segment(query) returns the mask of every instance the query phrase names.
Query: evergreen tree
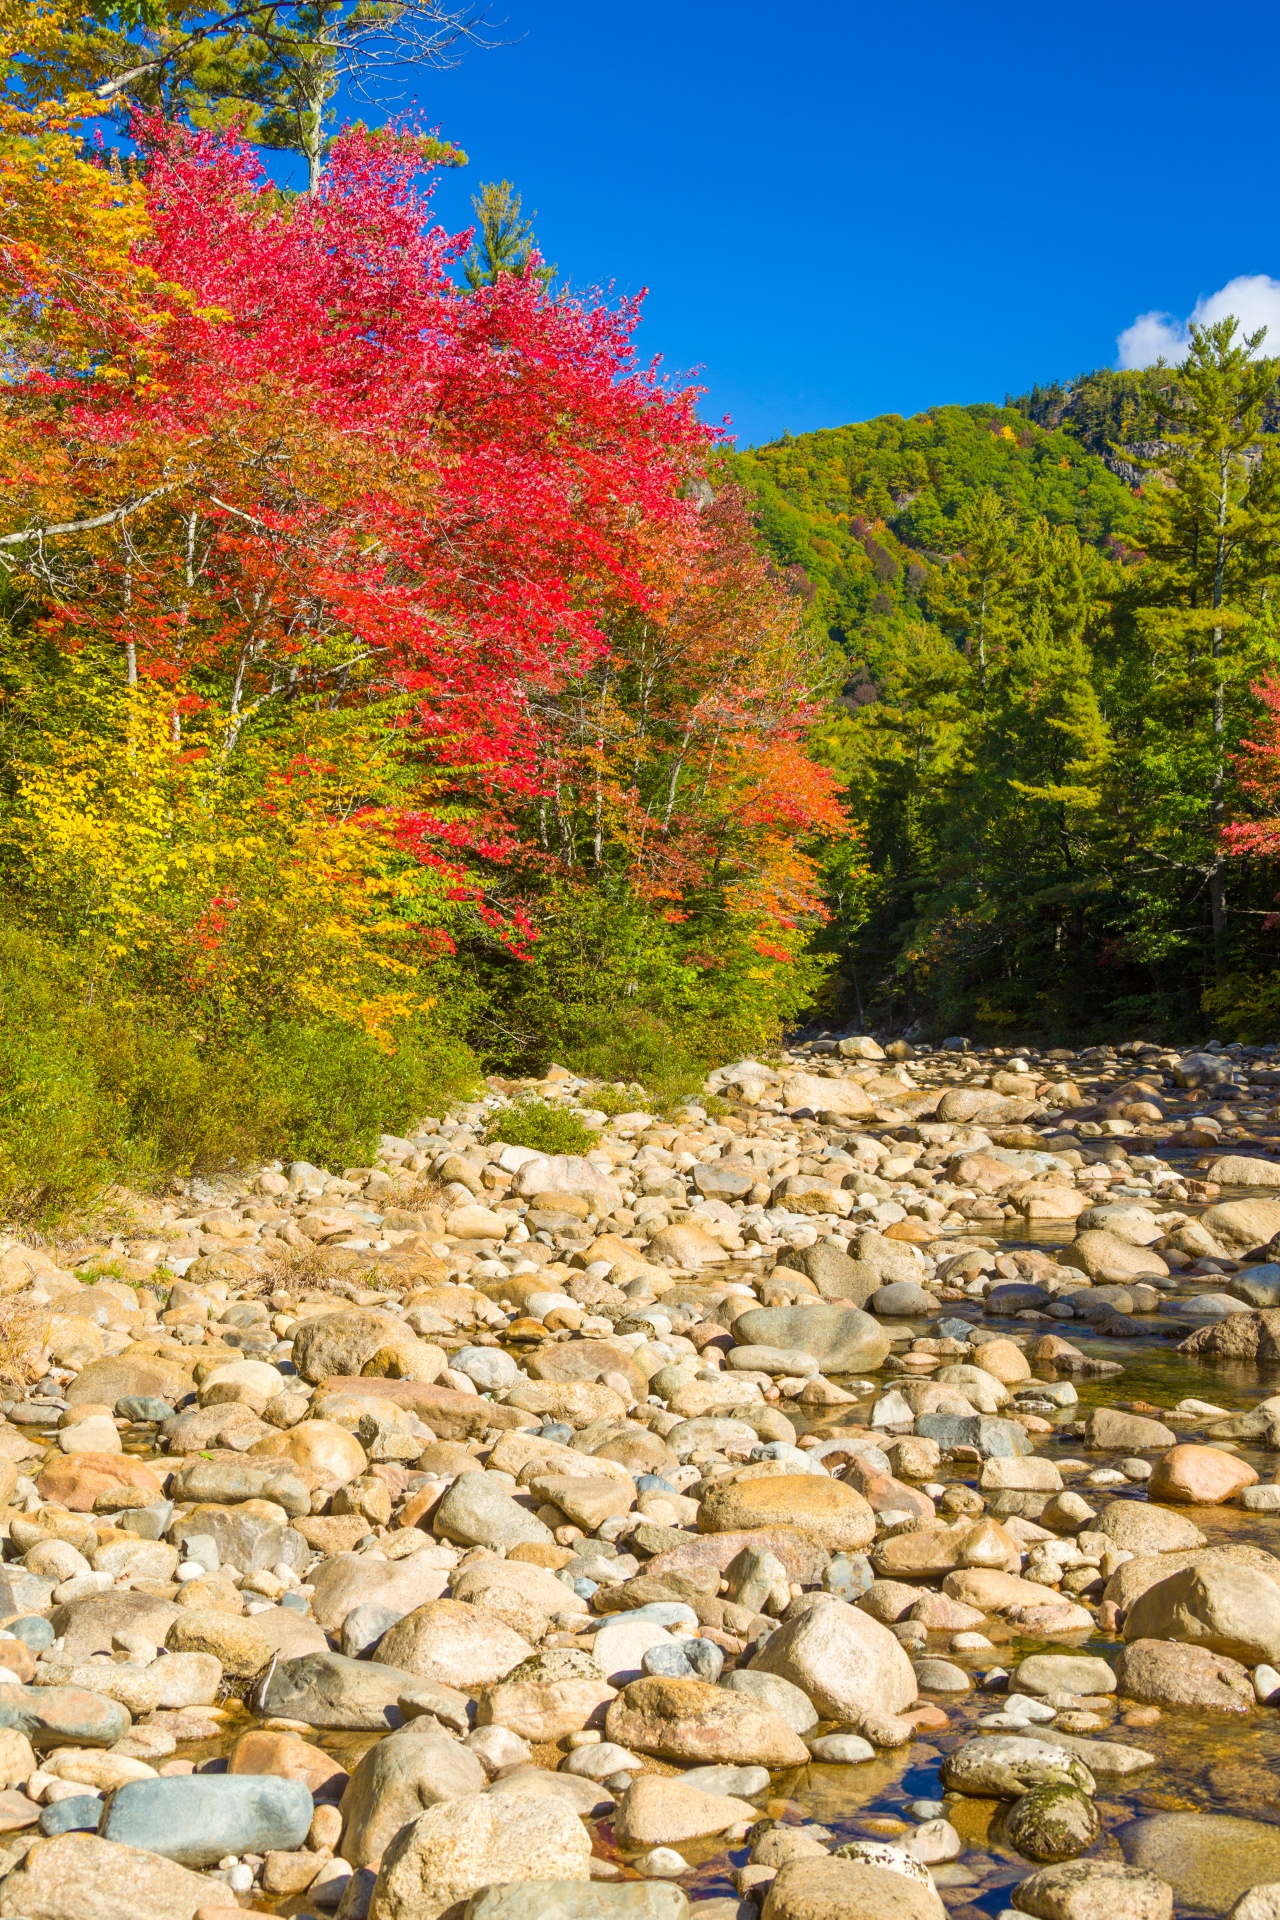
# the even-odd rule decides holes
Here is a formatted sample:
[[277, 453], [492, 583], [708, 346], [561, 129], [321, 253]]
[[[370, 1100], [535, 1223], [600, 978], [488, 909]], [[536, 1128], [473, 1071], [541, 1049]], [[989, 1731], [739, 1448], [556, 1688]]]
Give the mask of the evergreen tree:
[[975, 669], [980, 700], [986, 700], [990, 654], [1001, 646], [1012, 607], [1016, 573], [1013, 552], [1017, 521], [1012, 508], [991, 491], [983, 491], [963, 506], [954, 524], [959, 550], [953, 557], [938, 605], [939, 623], [957, 635]]
[[[531, 220], [521, 219], [522, 199], [508, 180], [481, 184], [480, 193], [471, 199], [480, 231], [463, 264], [467, 282], [472, 289], [495, 284], [503, 274], [523, 275], [537, 251]], [[556, 268], [540, 263], [533, 268], [534, 275], [545, 286], [553, 279]]]
[[[394, 102], [410, 67], [448, 68], [456, 65], [467, 42], [485, 45], [483, 17], [448, 0], [214, 0], [120, 0], [119, 6], [103, 0], [51, 47], [23, 63], [22, 84], [33, 99], [85, 85], [125, 121], [135, 105], [209, 129], [240, 122], [248, 139], [274, 150], [297, 152], [306, 162], [309, 193], [319, 184], [339, 90], [381, 107]], [[466, 155], [447, 142], [423, 141], [424, 163], [466, 165]]]
[[1215, 972], [1220, 975], [1226, 959], [1227, 911], [1222, 830], [1225, 823], [1230, 751], [1240, 737], [1228, 710], [1248, 695], [1249, 684], [1267, 656], [1271, 626], [1270, 594], [1280, 573], [1280, 454], [1264, 436], [1264, 414], [1276, 382], [1276, 362], [1257, 357], [1266, 330], [1241, 338], [1234, 316], [1205, 328], [1194, 326], [1188, 355], [1165, 390], [1152, 396], [1164, 436], [1160, 452], [1139, 463], [1153, 478], [1145, 497], [1143, 542], [1149, 558], [1134, 595], [1135, 624], [1150, 651], [1151, 669], [1166, 711], [1173, 695], [1200, 750], [1202, 791], [1196, 796], [1198, 861], [1208, 887]]

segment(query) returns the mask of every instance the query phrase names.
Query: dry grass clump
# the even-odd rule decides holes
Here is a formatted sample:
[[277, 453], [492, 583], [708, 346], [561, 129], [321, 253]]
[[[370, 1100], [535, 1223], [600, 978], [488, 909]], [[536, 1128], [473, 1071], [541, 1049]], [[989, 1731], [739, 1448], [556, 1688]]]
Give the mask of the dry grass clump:
[[24, 1390], [45, 1373], [45, 1351], [49, 1335], [51, 1317], [49, 1309], [39, 1307], [18, 1295], [0, 1299], [0, 1384]]

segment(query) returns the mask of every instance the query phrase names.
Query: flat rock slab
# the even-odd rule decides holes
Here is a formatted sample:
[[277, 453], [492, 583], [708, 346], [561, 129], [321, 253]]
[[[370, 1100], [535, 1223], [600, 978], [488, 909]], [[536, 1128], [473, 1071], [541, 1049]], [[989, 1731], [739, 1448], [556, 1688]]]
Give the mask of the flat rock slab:
[[1212, 1914], [1227, 1913], [1241, 1894], [1251, 1887], [1280, 1880], [1280, 1827], [1235, 1817], [1190, 1812], [1159, 1814], [1124, 1825], [1116, 1833], [1127, 1863], [1150, 1872], [1172, 1885], [1177, 1905]]
[[654, 1880], [618, 1883], [539, 1880], [532, 1882], [487, 1887], [468, 1902], [462, 1920], [547, 1920], [550, 1915], [556, 1920], [688, 1920], [692, 1910], [687, 1893], [673, 1882]]

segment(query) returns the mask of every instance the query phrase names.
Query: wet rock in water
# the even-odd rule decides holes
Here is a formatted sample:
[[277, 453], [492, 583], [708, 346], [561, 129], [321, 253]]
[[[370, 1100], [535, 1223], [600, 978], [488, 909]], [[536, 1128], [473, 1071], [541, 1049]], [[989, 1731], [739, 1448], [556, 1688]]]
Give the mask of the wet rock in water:
[[198, 1909], [211, 1904], [209, 1879], [151, 1851], [115, 1843], [84, 1832], [71, 1832], [41, 1842], [0, 1883], [0, 1920], [193, 1920]]
[[876, 1759], [875, 1750], [869, 1741], [856, 1734], [842, 1733], [833, 1733], [816, 1737], [808, 1743], [811, 1758], [821, 1764], [846, 1765], [860, 1764]]
[[1100, 1509], [1094, 1526], [1118, 1548], [1138, 1555], [1195, 1549], [1206, 1545], [1205, 1536], [1186, 1515], [1137, 1499], [1116, 1499]]
[[1082, 1860], [1045, 1867], [1013, 1890], [1012, 1905], [1037, 1920], [1172, 1920], [1172, 1888], [1163, 1880], [1143, 1869], [1108, 1860]]
[[758, 1813], [748, 1802], [734, 1797], [715, 1795], [688, 1786], [682, 1780], [645, 1774], [622, 1797], [614, 1817], [614, 1831], [620, 1846], [631, 1849], [660, 1845], [675, 1845], [700, 1836], [717, 1833], [742, 1822], [754, 1823]]
[[1280, 1827], [1226, 1815], [1210, 1815], [1198, 1812], [1157, 1814], [1131, 1822], [1116, 1833], [1127, 1862], [1169, 1882], [1178, 1905], [1213, 1914], [1226, 1913], [1247, 1889], [1280, 1878]]
[[137, 1848], [145, 1839], [148, 1849], [189, 1867], [207, 1867], [228, 1854], [274, 1850], [289, 1851], [304, 1845], [314, 1812], [312, 1794], [302, 1782], [265, 1776], [195, 1775], [132, 1781], [114, 1791], [100, 1826], [101, 1838]]
[[1183, 1444], [1175, 1446], [1155, 1464], [1148, 1485], [1149, 1497], [1154, 1500], [1206, 1505], [1222, 1504], [1259, 1479], [1257, 1471], [1236, 1455], [1215, 1447]]
[[918, 1881], [891, 1869], [857, 1860], [830, 1857], [793, 1860], [780, 1868], [766, 1895], [761, 1920], [941, 1920], [946, 1910], [928, 1875]]
[[915, 1672], [918, 1685], [923, 1691], [959, 1694], [970, 1691], [973, 1684], [972, 1677], [954, 1663], [938, 1658], [922, 1659], [916, 1663]]
[[1245, 1269], [1231, 1277], [1230, 1286], [1233, 1292], [1255, 1309], [1280, 1306], [1280, 1265], [1268, 1261]]
[[773, 1768], [804, 1765], [809, 1755], [800, 1736], [778, 1715], [751, 1698], [697, 1681], [648, 1678], [629, 1684], [607, 1710], [605, 1727], [608, 1738], [624, 1746], [669, 1760], [735, 1764], [758, 1764]]
[[1100, 1817], [1091, 1799], [1077, 1788], [1069, 1785], [1047, 1785], [1015, 1800], [1004, 1817], [1003, 1830], [1010, 1843], [1029, 1859], [1050, 1862], [1074, 1858], [1088, 1849], [1097, 1838], [1101, 1829]]
[[1226, 1563], [1187, 1567], [1151, 1587], [1136, 1600], [1126, 1615], [1124, 1630], [1126, 1641], [1175, 1641], [1202, 1648], [1250, 1666], [1280, 1661], [1280, 1564], [1274, 1579], [1251, 1567]]
[[255, 1729], [240, 1736], [228, 1758], [228, 1774], [267, 1775], [301, 1781], [317, 1800], [334, 1801], [339, 1800], [349, 1778], [346, 1768], [321, 1749], [295, 1734]]
[[342, 1856], [356, 1867], [377, 1867], [388, 1844], [398, 1830], [434, 1804], [484, 1790], [487, 1775], [481, 1761], [459, 1741], [419, 1720], [379, 1741], [355, 1765], [342, 1800]]
[[1096, 1450], [1135, 1453], [1158, 1449], [1163, 1450], [1176, 1445], [1176, 1435], [1166, 1424], [1144, 1416], [1128, 1413], [1118, 1409], [1101, 1407], [1092, 1409], [1086, 1420], [1086, 1437], [1088, 1446]]
[[1202, 1647], [1141, 1638], [1127, 1645], [1115, 1660], [1117, 1689], [1126, 1697], [1148, 1705], [1223, 1713], [1235, 1716], [1252, 1713], [1255, 1704], [1254, 1692], [1247, 1669], [1238, 1662]]
[[772, 1634], [753, 1659], [751, 1671], [776, 1674], [795, 1685], [812, 1703], [822, 1717], [850, 1724], [856, 1729], [867, 1714], [897, 1715], [911, 1705], [917, 1694], [917, 1681], [908, 1657], [892, 1633], [858, 1609], [834, 1598], [826, 1598]]
[[563, 1801], [549, 1795], [496, 1797], [488, 1793], [440, 1803], [400, 1830], [386, 1850], [369, 1909], [369, 1920], [437, 1920], [447, 1909], [489, 1886], [526, 1881], [587, 1881], [592, 1840], [578, 1815]]
[[[472, 1897], [465, 1908], [463, 1920], [564, 1920], [690, 1920], [691, 1909], [687, 1893], [670, 1881], [653, 1880], [612, 1884], [605, 1882], [553, 1881], [542, 1879], [533, 1882], [491, 1886]], [[699, 1902], [699, 1912], [709, 1920], [727, 1920], [727, 1916], [706, 1915], [708, 1905], [737, 1905], [733, 1903]]]
[[1019, 1663], [1011, 1678], [1011, 1686], [1022, 1692], [1034, 1695], [1065, 1693], [1081, 1695], [1106, 1695], [1116, 1691], [1116, 1676], [1106, 1661], [1094, 1656], [1044, 1653], [1030, 1656]]
[[1096, 1785], [1088, 1769], [1065, 1748], [1054, 1743], [1051, 1737], [1043, 1739], [1013, 1735], [979, 1735], [943, 1759], [942, 1778], [946, 1786], [963, 1793], [1013, 1799], [1032, 1793], [1043, 1787], [1067, 1785], [1091, 1795]]
[[1231, 1315], [1213, 1325], [1198, 1329], [1179, 1344], [1177, 1352], [1227, 1359], [1266, 1362], [1280, 1357], [1280, 1308], [1268, 1308]]

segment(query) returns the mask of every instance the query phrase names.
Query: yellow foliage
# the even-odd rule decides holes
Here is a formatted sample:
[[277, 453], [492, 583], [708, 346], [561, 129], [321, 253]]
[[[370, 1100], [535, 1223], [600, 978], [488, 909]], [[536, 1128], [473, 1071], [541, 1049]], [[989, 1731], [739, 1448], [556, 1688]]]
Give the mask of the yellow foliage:
[[[101, 676], [84, 662], [73, 664], [61, 714], [84, 708], [85, 719], [66, 726], [46, 711], [28, 754], [11, 763], [17, 790], [1, 836], [11, 870], [21, 875], [20, 908], [26, 923], [78, 947], [92, 992], [108, 976], [154, 989], [181, 990], [216, 1019], [294, 1015], [342, 1020], [387, 1046], [397, 1025], [430, 1005], [418, 988], [422, 917], [447, 918], [443, 882], [395, 847], [381, 805], [359, 803], [359, 790], [377, 793], [387, 722], [352, 724], [347, 716], [301, 715], [295, 737], [242, 742], [229, 760], [218, 751], [212, 730], [189, 726], [180, 744], [171, 739], [172, 691], [147, 682], [104, 692]], [[342, 753], [319, 751], [323, 729], [342, 727]]]
[[[94, 364], [101, 373], [120, 337], [145, 340], [164, 320], [154, 301], [157, 280], [130, 258], [149, 230], [142, 186], [85, 157], [84, 142], [72, 129], [102, 110], [89, 92], [73, 93], [52, 101], [23, 104], [0, 86], [0, 289], [4, 312], [0, 360], [7, 378], [38, 364], [55, 371], [77, 371]], [[55, 0], [2, 0], [0, 7], [0, 68], [6, 85], [21, 73], [23, 63], [50, 50], [70, 29], [74, 14]]]

